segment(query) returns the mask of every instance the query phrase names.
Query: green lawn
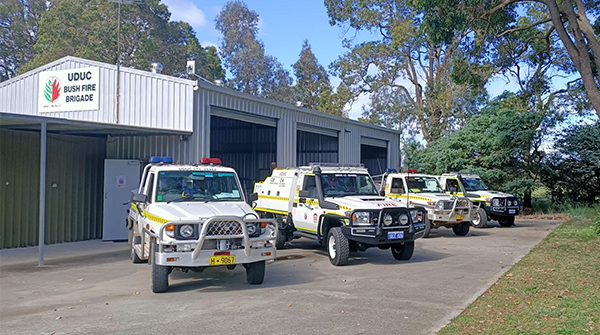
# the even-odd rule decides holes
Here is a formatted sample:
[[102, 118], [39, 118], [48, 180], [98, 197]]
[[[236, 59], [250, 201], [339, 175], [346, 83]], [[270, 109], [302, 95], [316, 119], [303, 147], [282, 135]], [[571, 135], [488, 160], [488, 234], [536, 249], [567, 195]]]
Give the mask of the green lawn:
[[553, 232], [518, 263], [508, 271], [489, 289], [462, 313], [438, 333], [441, 334], [600, 334], [600, 237], [594, 233], [594, 224], [599, 208], [571, 209], [568, 214], [572, 217]]

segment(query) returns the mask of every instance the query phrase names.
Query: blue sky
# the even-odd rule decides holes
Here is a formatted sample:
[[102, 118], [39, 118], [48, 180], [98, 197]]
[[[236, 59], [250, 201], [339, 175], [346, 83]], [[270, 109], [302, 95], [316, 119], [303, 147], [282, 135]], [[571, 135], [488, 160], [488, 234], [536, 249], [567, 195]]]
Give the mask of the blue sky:
[[[321, 65], [328, 69], [329, 65], [348, 49], [342, 48], [342, 40], [346, 38], [355, 37], [357, 41], [369, 40], [372, 36], [367, 32], [362, 32], [355, 36], [355, 30], [350, 30], [346, 33], [344, 29], [338, 26], [330, 26], [329, 20], [323, 0], [282, 0], [278, 1], [258, 0], [244, 0], [249, 9], [256, 11], [260, 15], [259, 30], [259, 38], [264, 42], [266, 53], [277, 58], [290, 73], [294, 73], [291, 65], [297, 61], [304, 39], [308, 39], [314, 53]], [[215, 30], [215, 18], [227, 2], [226, 0], [162, 0], [169, 8], [172, 14], [171, 19], [175, 21], [185, 21], [191, 24], [195, 31], [198, 39], [203, 46], [212, 45], [220, 46], [221, 41], [220, 33]], [[506, 90], [517, 91], [517, 84], [509, 81], [505, 78], [499, 77], [492, 80], [488, 85], [489, 96], [495, 96]], [[361, 107], [368, 102], [368, 97], [362, 96], [358, 101], [354, 103], [349, 111], [349, 117], [355, 119], [361, 116]], [[555, 81], [555, 85], [562, 86], [567, 79], [562, 78]], [[339, 84], [339, 79], [331, 78], [334, 87]]]

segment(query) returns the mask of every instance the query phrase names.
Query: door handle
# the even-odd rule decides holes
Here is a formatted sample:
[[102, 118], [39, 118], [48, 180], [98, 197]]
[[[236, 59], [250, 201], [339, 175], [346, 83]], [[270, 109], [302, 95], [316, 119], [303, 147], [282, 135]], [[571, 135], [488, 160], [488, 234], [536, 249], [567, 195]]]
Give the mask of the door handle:
[[104, 199], [108, 199], [107, 194], [108, 196], [108, 192], [105, 192]]

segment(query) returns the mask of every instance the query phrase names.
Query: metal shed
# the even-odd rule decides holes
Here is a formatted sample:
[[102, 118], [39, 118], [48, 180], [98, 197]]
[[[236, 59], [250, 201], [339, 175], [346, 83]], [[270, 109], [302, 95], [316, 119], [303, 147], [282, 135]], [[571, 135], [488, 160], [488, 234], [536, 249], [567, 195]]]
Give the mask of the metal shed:
[[[103, 194], [104, 160], [117, 159], [146, 161], [152, 155], [171, 155], [177, 163], [197, 163], [201, 157], [220, 157], [225, 164], [236, 169], [248, 192], [254, 183], [269, 174], [272, 163], [284, 168], [314, 161], [348, 163], [364, 163], [374, 175], [389, 167], [397, 167], [399, 163], [399, 132], [320, 112], [242, 93], [201, 80], [195, 81], [127, 68], [120, 68], [119, 106], [117, 106], [117, 66], [74, 57], [66, 57], [0, 84], [0, 176], [0, 235], [0, 248], [24, 246], [37, 244], [36, 227], [45, 220], [45, 242], [52, 243], [101, 238]], [[97, 109], [91, 110], [41, 112], [40, 99], [44, 99], [43, 84], [51, 71], [98, 68]], [[47, 170], [43, 167], [41, 156], [48, 151]], [[41, 190], [44, 206], [36, 206]]]

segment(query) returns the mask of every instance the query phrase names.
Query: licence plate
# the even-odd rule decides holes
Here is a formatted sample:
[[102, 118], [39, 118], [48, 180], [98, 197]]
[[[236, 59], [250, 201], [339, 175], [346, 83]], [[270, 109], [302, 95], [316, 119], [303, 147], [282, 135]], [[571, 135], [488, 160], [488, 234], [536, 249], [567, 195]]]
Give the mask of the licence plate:
[[236, 259], [235, 255], [221, 255], [219, 256], [211, 256], [209, 259], [209, 266], [228, 265], [235, 264]]
[[516, 210], [514, 209], [509, 209], [508, 213], [509, 211], [509, 214], [516, 214]]
[[397, 231], [393, 232], [388, 232], [387, 234], [387, 238], [390, 239], [403, 239], [404, 237], [404, 231]]
[[455, 219], [456, 221], [460, 221], [464, 220], [464, 217], [466, 216], [462, 215], [455, 215]]

